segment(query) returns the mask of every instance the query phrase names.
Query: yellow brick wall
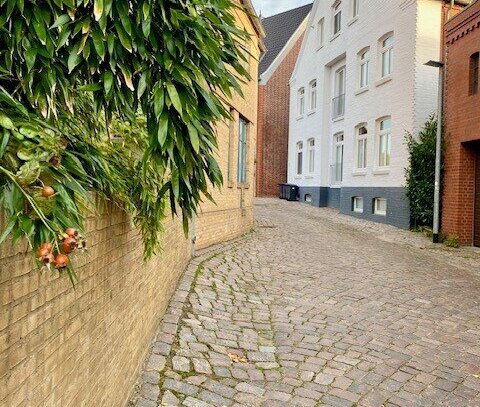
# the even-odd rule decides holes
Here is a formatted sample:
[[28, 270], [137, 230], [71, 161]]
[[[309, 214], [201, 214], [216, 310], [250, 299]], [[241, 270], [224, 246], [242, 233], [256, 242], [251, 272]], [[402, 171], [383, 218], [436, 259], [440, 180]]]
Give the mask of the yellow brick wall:
[[[232, 112], [233, 120], [219, 124], [217, 131], [219, 142], [219, 149], [217, 160], [224, 176], [224, 187], [220, 190], [214, 190], [212, 194], [216, 203], [206, 202], [201, 206], [200, 215], [196, 222], [197, 248], [202, 248], [226, 239], [230, 239], [249, 231], [253, 224], [253, 202], [255, 187], [256, 127], [257, 123], [258, 73], [258, 61], [261, 53], [260, 40], [249, 18], [243, 13], [237, 11], [237, 19], [240, 26], [250, 33], [251, 37], [248, 45], [251, 55], [248, 66], [248, 70], [252, 79], [242, 86], [243, 97], [237, 94], [230, 100], [225, 102]], [[248, 121], [247, 138], [247, 183], [243, 185], [237, 184], [237, 171], [238, 149], [239, 121], [240, 116]]]
[[[164, 252], [147, 263], [142, 262], [142, 244], [138, 234], [125, 214], [113, 208], [106, 208], [104, 213], [87, 221], [88, 253], [76, 255], [74, 262], [79, 281], [74, 291], [66, 276], [38, 272], [25, 243], [14, 246], [7, 242], [0, 246], [0, 407], [66, 407], [70, 406], [109, 407], [123, 406], [128, 399], [151, 341], [180, 275], [190, 258], [191, 246], [178, 221], [167, 220], [163, 237]], [[253, 221], [253, 193], [256, 122], [257, 84], [255, 79], [244, 86], [245, 100], [237, 96], [227, 102], [234, 110], [234, 123], [223, 123], [218, 126], [219, 148], [218, 160], [225, 177], [225, 186], [219, 191], [212, 191], [217, 204], [205, 203], [195, 223], [196, 247], [201, 248], [220, 241], [232, 239], [251, 229]], [[237, 186], [238, 119], [240, 114], [249, 121], [248, 138], [248, 184]], [[259, 46], [256, 36], [251, 41], [251, 51], [254, 55], [249, 68], [253, 79], [257, 77]], [[253, 27], [247, 16], [238, 13], [239, 24], [254, 35]], [[230, 183], [227, 178], [229, 167], [232, 174]], [[4, 227], [0, 219], [0, 231]]]

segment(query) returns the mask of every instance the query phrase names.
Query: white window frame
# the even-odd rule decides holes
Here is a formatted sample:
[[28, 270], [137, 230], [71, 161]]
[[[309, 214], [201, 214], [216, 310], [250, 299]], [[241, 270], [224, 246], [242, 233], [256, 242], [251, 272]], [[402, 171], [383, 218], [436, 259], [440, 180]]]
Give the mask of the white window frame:
[[[355, 129], [356, 138], [355, 145], [355, 169], [358, 171], [362, 171], [366, 170], [367, 166], [368, 154], [368, 128], [366, 123], [358, 125]], [[366, 133], [360, 133], [361, 129], [366, 129]]]
[[[343, 170], [345, 159], [344, 155], [345, 153], [344, 140], [345, 142], [345, 136], [344, 132], [339, 132], [334, 134], [333, 140], [334, 144], [333, 155], [333, 163], [332, 167], [333, 173], [333, 184], [341, 184], [343, 181]], [[339, 160], [339, 153], [341, 154], [340, 161]]]
[[238, 148], [237, 167], [237, 180], [238, 184], [247, 184], [247, 171], [248, 149], [248, 121], [242, 117], [240, 117], [239, 120]]
[[296, 174], [300, 177], [303, 173], [303, 143], [304, 142], [300, 141], [296, 143]]
[[[377, 120], [377, 167], [381, 169], [386, 169], [390, 167], [391, 159], [391, 144], [392, 122], [390, 116], [386, 116]], [[381, 128], [385, 123], [389, 123], [389, 127]]]
[[[395, 41], [394, 32], [389, 33], [384, 35], [379, 41], [379, 46], [380, 52], [379, 56], [380, 60], [379, 61], [380, 77], [381, 79], [389, 77], [393, 74], [394, 62], [394, 51]], [[390, 43], [387, 41], [391, 39]]]
[[298, 116], [302, 118], [305, 112], [305, 89], [306, 88], [302, 87], [298, 90]]
[[352, 198], [352, 208], [353, 212], [359, 213], [363, 213], [364, 211], [364, 201], [363, 197], [358, 197], [358, 196]]
[[311, 138], [307, 140], [307, 169], [309, 174], [313, 174], [315, 171], [315, 138]]
[[360, 0], [351, 0], [351, 8], [352, 20], [357, 18], [359, 14], [360, 8]]
[[326, 19], [322, 18], [318, 21], [317, 26], [317, 36], [318, 46], [319, 48], [323, 47], [325, 40], [325, 20]]
[[332, 36], [335, 37], [341, 33], [342, 29], [342, 14], [341, 1], [337, 1], [333, 4], [332, 9]]
[[315, 79], [310, 82], [309, 87], [309, 112], [311, 113], [316, 111], [317, 105], [317, 98], [318, 94], [317, 89], [317, 80]]
[[363, 48], [358, 54], [358, 89], [363, 90], [368, 88], [370, 84], [370, 62], [371, 56], [370, 51], [370, 47]]
[[[378, 198], [374, 198], [373, 203], [373, 213], [376, 215], [382, 216], [386, 216], [388, 207], [387, 200], [386, 198], [376, 197]], [[384, 209], [381, 209], [380, 206], [383, 202], [385, 204]]]

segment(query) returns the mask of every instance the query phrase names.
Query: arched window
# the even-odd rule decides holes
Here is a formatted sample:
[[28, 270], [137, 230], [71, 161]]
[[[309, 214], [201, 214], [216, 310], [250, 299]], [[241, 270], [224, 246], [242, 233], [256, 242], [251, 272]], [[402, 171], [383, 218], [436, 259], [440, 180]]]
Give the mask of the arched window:
[[356, 169], [361, 170], [365, 169], [367, 165], [367, 139], [368, 133], [366, 125], [359, 125], [356, 129], [356, 157], [355, 161], [356, 165]]
[[296, 150], [297, 156], [297, 166], [296, 171], [297, 169], [297, 175], [302, 175], [303, 165], [303, 142], [298, 142], [296, 146], [297, 146], [297, 152]]
[[304, 114], [305, 110], [305, 87], [304, 89], [303, 87], [299, 89], [298, 94], [298, 115], [301, 116]]
[[360, 89], [368, 87], [369, 83], [370, 61], [370, 48], [365, 48], [358, 54], [359, 70], [359, 78], [358, 85]]
[[394, 36], [392, 32], [383, 37], [380, 41], [380, 47], [381, 69], [381, 78], [387, 77], [392, 74], [393, 70], [393, 56], [394, 40]]
[[314, 173], [315, 169], [315, 140], [314, 138], [310, 138], [307, 142], [307, 146], [308, 152], [307, 150], [308, 167], [308, 171], [310, 174]]
[[315, 111], [317, 106], [317, 80], [314, 80], [310, 82], [310, 104], [309, 108], [311, 112]]
[[389, 167], [391, 158], [391, 117], [386, 117], [378, 120], [378, 143], [377, 141], [378, 149], [378, 167]]

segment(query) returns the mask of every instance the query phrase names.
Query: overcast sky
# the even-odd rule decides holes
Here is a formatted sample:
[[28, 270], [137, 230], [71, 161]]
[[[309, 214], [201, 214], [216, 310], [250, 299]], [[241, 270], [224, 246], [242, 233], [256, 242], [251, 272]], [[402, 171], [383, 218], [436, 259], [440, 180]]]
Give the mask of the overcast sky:
[[312, 2], [312, 0], [253, 0], [254, 5], [257, 11], [257, 13], [261, 13], [263, 17], [267, 17], [275, 14], [295, 8]]

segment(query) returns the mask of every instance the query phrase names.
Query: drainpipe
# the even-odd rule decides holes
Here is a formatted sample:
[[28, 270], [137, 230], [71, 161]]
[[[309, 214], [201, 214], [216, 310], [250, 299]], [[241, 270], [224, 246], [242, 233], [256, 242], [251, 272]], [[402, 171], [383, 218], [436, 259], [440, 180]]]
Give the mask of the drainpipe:
[[433, 243], [439, 243], [440, 215], [440, 201], [441, 197], [440, 193], [441, 183], [442, 136], [443, 114], [443, 94], [444, 68], [445, 64], [443, 62], [435, 61], [429, 61], [424, 65], [437, 68], [439, 70], [438, 91], [437, 129], [436, 140], [435, 180], [434, 191], [434, 205], [433, 236]]

